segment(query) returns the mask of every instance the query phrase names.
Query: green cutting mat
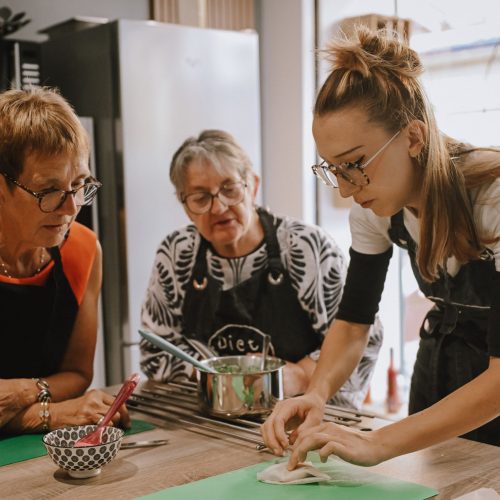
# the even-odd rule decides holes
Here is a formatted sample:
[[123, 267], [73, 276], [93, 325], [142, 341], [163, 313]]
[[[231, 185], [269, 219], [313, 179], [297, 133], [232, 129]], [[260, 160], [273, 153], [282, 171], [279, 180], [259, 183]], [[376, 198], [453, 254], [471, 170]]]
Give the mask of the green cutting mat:
[[[42, 441], [42, 434], [26, 434], [12, 437], [0, 437], [0, 466], [2, 466], [46, 455], [46, 449]], [[155, 428], [155, 426], [145, 421], [132, 419], [132, 427], [125, 432], [125, 436], [142, 432]]]
[[[437, 491], [421, 485], [402, 481], [373, 473], [369, 469], [351, 465], [336, 459], [331, 459], [326, 464], [314, 463], [319, 468], [338, 480], [334, 484], [277, 485], [262, 483], [256, 479], [256, 473], [277, 462], [276, 460], [255, 465], [180, 486], [170, 488], [142, 497], [143, 500], [200, 500], [256, 500], [324, 500], [422, 500], [437, 495]], [[317, 457], [308, 458], [314, 462], [319, 462]]]

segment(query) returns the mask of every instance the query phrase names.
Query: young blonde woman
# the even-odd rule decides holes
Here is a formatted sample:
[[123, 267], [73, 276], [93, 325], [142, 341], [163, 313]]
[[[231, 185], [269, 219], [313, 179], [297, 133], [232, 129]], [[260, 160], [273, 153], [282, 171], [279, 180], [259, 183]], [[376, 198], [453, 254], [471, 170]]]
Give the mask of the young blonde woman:
[[[279, 455], [289, 444], [284, 424], [296, 415], [303, 421], [290, 438], [293, 450], [288, 467], [293, 469], [309, 450], [317, 449], [324, 460], [330, 453], [356, 464], [373, 465], [393, 457], [420, 449], [458, 435], [500, 446], [500, 265], [500, 150], [470, 147], [443, 135], [439, 130], [419, 79], [422, 69], [418, 55], [405, 44], [389, 34], [359, 28], [354, 39], [335, 42], [329, 48], [332, 70], [318, 95], [314, 112], [313, 133], [322, 163], [313, 167], [314, 173], [330, 186], [338, 188], [343, 197], [353, 197], [355, 202], [350, 217], [352, 240], [351, 257], [346, 284], [337, 316], [322, 347], [319, 361], [306, 393], [302, 396], [279, 403], [262, 428], [265, 443]], [[419, 287], [434, 304], [421, 327], [421, 340], [412, 380], [408, 418], [372, 432], [364, 432], [321, 422], [325, 401], [336, 392], [356, 364], [367, 340], [367, 331], [378, 308], [393, 244], [407, 248]]]

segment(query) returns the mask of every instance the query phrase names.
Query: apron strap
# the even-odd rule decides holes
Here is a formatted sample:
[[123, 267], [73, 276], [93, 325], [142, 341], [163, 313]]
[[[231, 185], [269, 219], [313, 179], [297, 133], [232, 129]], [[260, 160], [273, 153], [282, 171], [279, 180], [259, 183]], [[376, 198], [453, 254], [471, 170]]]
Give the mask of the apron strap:
[[257, 211], [261, 223], [263, 227], [267, 249], [268, 257], [268, 264], [269, 272], [268, 279], [270, 283], [276, 285], [282, 282], [284, 276], [285, 270], [280, 258], [280, 249], [275, 229], [273, 223], [273, 218], [270, 213], [261, 207], [257, 207]]
[[52, 373], [57, 370], [64, 356], [78, 311], [78, 303], [64, 272], [61, 255], [59, 247], [56, 246], [48, 249], [51, 256], [54, 261], [53, 274], [52, 278], [53, 280], [55, 293], [49, 324], [49, 329], [51, 341], [44, 346], [42, 356], [47, 362], [46, 366], [51, 366], [52, 370], [42, 375], [47, 375]]
[[[280, 257], [280, 249], [273, 223], [273, 218], [270, 213], [261, 207], [257, 207], [257, 213], [263, 228], [265, 242], [267, 247], [269, 272], [268, 279], [272, 284], [280, 284], [283, 280], [285, 270]], [[192, 285], [197, 290], [202, 290], [206, 288], [207, 284], [207, 263], [206, 254], [209, 247], [209, 242], [200, 235], [200, 243], [195, 262], [192, 274]]]
[[197, 290], [204, 290], [207, 285], [207, 274], [206, 253], [209, 245], [207, 241], [200, 235], [200, 242], [191, 278], [193, 287]]
[[392, 242], [399, 246], [407, 247], [408, 242], [406, 238], [408, 234], [406, 229], [404, 225], [404, 219], [403, 210], [401, 210], [391, 217], [391, 225], [388, 231], [389, 236]]

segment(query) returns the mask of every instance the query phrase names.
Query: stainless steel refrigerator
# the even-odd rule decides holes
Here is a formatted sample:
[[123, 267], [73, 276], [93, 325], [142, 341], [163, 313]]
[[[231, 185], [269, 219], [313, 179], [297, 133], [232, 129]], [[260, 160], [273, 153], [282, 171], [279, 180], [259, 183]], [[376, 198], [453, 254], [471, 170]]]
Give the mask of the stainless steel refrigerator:
[[140, 309], [157, 247], [166, 234], [189, 222], [168, 179], [169, 162], [174, 152], [184, 139], [207, 128], [219, 128], [231, 132], [249, 154], [259, 174], [261, 156], [258, 36], [254, 33], [213, 30], [144, 21], [119, 20], [112, 23], [69, 34], [44, 43], [42, 47], [43, 84], [58, 87], [80, 115], [93, 117], [97, 174], [103, 185], [99, 198], [99, 234], [104, 257], [103, 292], [102, 297], [107, 383], [116, 383], [129, 373], [138, 369]]

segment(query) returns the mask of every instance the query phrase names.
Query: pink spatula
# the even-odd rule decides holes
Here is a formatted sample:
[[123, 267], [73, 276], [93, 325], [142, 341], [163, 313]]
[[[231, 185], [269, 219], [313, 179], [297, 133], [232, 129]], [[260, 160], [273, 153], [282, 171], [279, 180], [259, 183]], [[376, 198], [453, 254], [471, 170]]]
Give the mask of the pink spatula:
[[128, 398], [132, 393], [136, 387], [140, 379], [140, 374], [134, 373], [124, 382], [112, 405], [95, 430], [79, 439], [74, 443], [73, 447], [93, 446], [100, 445], [102, 441], [102, 434], [104, 429], [121, 406]]

